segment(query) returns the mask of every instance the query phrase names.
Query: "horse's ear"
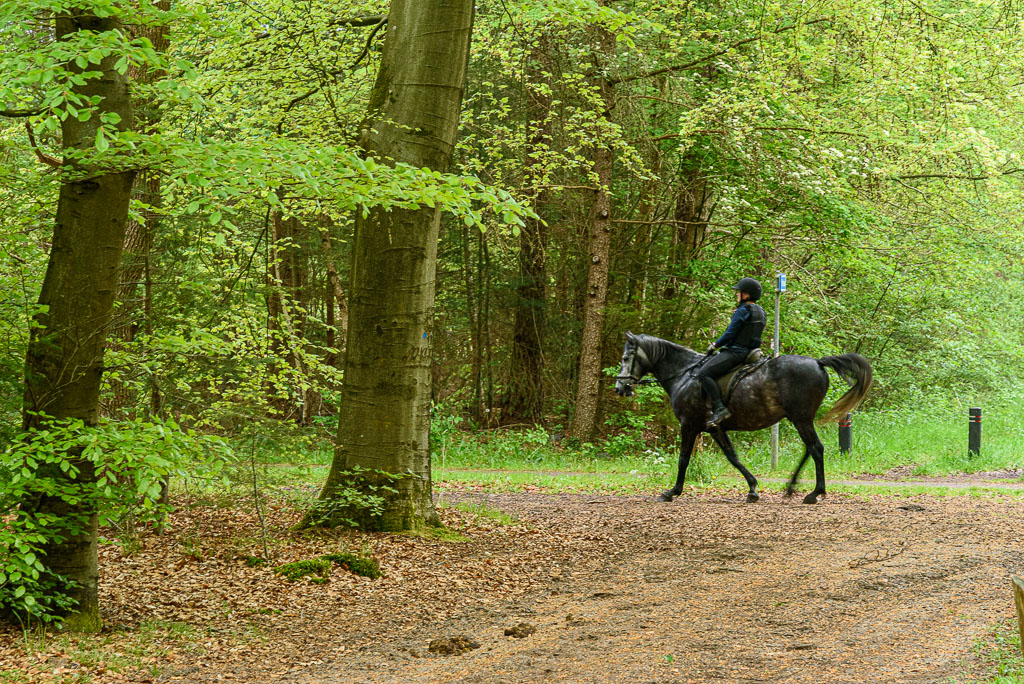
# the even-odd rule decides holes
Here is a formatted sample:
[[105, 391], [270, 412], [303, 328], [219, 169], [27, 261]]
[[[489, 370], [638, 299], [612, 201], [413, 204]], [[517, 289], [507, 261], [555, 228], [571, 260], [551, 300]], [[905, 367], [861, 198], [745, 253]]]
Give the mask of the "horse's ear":
[[638, 341], [636, 336], [632, 333], [628, 331], [624, 334], [626, 335], [626, 339], [630, 342], [636, 343]]

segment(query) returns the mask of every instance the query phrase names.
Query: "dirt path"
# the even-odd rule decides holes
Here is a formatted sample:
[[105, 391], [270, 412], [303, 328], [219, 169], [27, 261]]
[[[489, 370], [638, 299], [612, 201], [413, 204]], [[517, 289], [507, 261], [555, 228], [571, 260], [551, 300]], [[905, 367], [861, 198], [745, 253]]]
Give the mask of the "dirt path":
[[[101, 546], [101, 595], [106, 631], [93, 639], [49, 640], [26, 651], [26, 637], [17, 629], [0, 630], [0, 680], [16, 682], [266, 682], [346, 684], [350, 682], [963, 682], [982, 667], [971, 647], [994, 624], [1014, 617], [1009, 574], [1024, 574], [1024, 501], [1018, 497], [855, 496], [833, 493], [813, 507], [768, 491], [759, 504], [743, 504], [740, 492], [688, 491], [673, 503], [613, 495], [485, 494], [445, 485], [440, 515], [462, 541], [333, 530], [303, 534], [289, 530], [302, 512], [280, 501], [264, 509], [273, 562], [255, 567], [248, 562], [261, 547], [261, 522], [245, 499], [228, 505], [181, 500], [166, 535], [147, 534], [131, 552], [110, 544]], [[375, 581], [338, 570], [323, 582], [290, 582], [275, 573], [272, 566], [347, 549], [364, 551], [378, 558], [385, 575]], [[460, 655], [441, 655], [428, 648], [433, 640], [462, 636], [480, 645]], [[520, 639], [503, 633], [522, 622], [536, 630]], [[498, 524], [489, 518], [495, 509], [516, 517], [516, 524]]]
[[[959, 498], [861, 499], [832, 495], [818, 506], [803, 506], [770, 494], [757, 505], [744, 505], [732, 496], [691, 495], [666, 506], [637, 498], [569, 496], [461, 494], [461, 498], [513, 513], [545, 535], [561, 528], [582, 531], [552, 558], [537, 558], [532, 570], [547, 576], [534, 589], [488, 606], [451, 598], [451, 611], [440, 619], [427, 615], [413, 623], [365, 631], [361, 649], [281, 678], [281, 682], [495, 682], [552, 681], [605, 682], [932, 682], [961, 680], [972, 666], [970, 647], [989, 625], [1014, 615], [1008, 574], [1024, 572], [1024, 503], [1013, 500]], [[466, 635], [481, 645], [461, 655], [435, 655], [426, 648], [431, 639]], [[521, 622], [532, 624], [537, 632], [524, 638], [504, 637], [503, 630]]]

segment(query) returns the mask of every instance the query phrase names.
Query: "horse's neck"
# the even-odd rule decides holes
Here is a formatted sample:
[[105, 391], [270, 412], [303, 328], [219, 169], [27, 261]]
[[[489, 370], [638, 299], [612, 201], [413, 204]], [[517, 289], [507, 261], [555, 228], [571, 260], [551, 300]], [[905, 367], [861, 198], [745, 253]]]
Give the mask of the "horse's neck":
[[665, 381], [677, 376], [683, 371], [695, 363], [700, 356], [697, 352], [686, 348], [668, 344], [662, 346], [661, 353], [658, 359], [653, 365], [651, 372], [659, 381]]

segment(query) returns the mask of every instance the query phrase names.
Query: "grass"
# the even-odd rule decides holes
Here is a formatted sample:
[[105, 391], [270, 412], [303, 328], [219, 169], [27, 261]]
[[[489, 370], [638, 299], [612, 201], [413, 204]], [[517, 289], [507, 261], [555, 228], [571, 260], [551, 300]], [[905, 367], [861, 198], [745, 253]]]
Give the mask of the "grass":
[[[911, 466], [913, 475], [928, 476], [1021, 468], [1024, 463], [1024, 422], [1018, 410], [1019, 397], [959, 404], [954, 401], [923, 401], [912, 409], [864, 411], [853, 416], [853, 450], [847, 454], [839, 453], [837, 424], [818, 426], [819, 435], [825, 445], [827, 477], [833, 480], [860, 474], [881, 474], [900, 466]], [[666, 402], [653, 406], [648, 400], [637, 407], [644, 416], [619, 413], [608, 420], [614, 427], [610, 435], [592, 444], [565, 446], [567, 439], [556, 445], [551, 434], [541, 429], [498, 430], [476, 433], [448, 430], [442, 437], [444, 460], [439, 477], [462, 469], [599, 473], [646, 473], [663, 477], [675, 472], [679, 438], [657, 439], [651, 435], [666, 434], [665, 429], [651, 429], [674, 422]], [[770, 466], [770, 430], [729, 434], [743, 462], [759, 477], [786, 477], [803, 455], [803, 445], [789, 421], [780, 424], [780, 451], [777, 469]], [[735, 472], [707, 435], [694, 453], [687, 476], [688, 482], [706, 484]], [[967, 405], [984, 406], [983, 436], [980, 456], [967, 454]], [[441, 465], [435, 454], [435, 467]]]
[[982, 680], [990, 684], [1024, 684], [1024, 656], [1021, 651], [1020, 635], [1017, 630], [1016, 619], [1011, 619], [994, 625], [987, 634], [976, 642], [974, 652], [990, 671], [989, 678]]
[[[444, 481], [458, 486], [481, 488], [487, 491], [503, 493], [534, 491], [549, 493], [602, 494], [655, 496], [674, 484], [674, 475], [651, 473], [638, 474], [610, 473], [580, 474], [553, 474], [524, 471], [494, 472], [480, 471], [444, 471]], [[1024, 491], [1003, 489], [982, 485], [966, 487], [953, 487], [941, 485], [881, 483], [861, 484], [839, 484], [827, 483], [830, 492], [864, 496], [886, 495], [902, 497], [925, 495], [948, 497], [952, 496], [999, 497], [1023, 498]], [[729, 473], [703, 481], [687, 481], [689, 491], [734, 491], [740, 499], [746, 491], [746, 486], [739, 474], [731, 469]], [[782, 492], [787, 483], [779, 481], [770, 482], [760, 479], [759, 484], [760, 490]], [[813, 488], [813, 479], [803, 478], [796, 488], [800, 494], [808, 492]]]
[[[166, 673], [154, 663], [171, 651], [199, 655], [205, 651], [202, 645], [204, 630], [182, 622], [150, 620], [131, 630], [116, 630], [96, 635], [41, 633], [26, 633], [26, 651], [59, 658], [67, 672], [54, 672], [57, 666], [47, 663], [46, 668], [53, 681], [65, 684], [92, 682], [94, 678], [93, 670], [101, 669], [106, 672], [117, 674], [141, 670], [154, 679]], [[28, 682], [34, 680], [27, 672], [0, 671], [0, 682]]]
[[473, 504], [464, 502], [457, 505], [457, 509], [474, 516], [472, 523], [478, 523], [483, 520], [487, 520], [495, 522], [500, 525], [511, 526], [519, 522], [515, 516], [494, 508], [489, 507], [482, 503]]
[[[589, 444], [574, 444], [556, 429], [514, 427], [482, 431], [465, 430], [460, 417], [436, 411], [431, 434], [434, 483], [472, 483], [497, 491], [520, 491], [531, 485], [555, 491], [634, 493], [660, 491], [673, 483], [679, 447], [671, 411], [660, 388], [647, 387], [638, 401], [610, 400], [607, 435]], [[826, 449], [826, 477], [829, 482], [866, 474], [881, 475], [896, 467], [909, 467], [911, 477], [1015, 469], [1024, 466], [1024, 419], [1018, 410], [1022, 397], [950, 397], [920, 398], [906, 408], [864, 410], [853, 415], [853, 450], [847, 454], [839, 453], [837, 427], [834, 423], [817, 428]], [[333, 453], [323, 432], [305, 434], [290, 443], [280, 439], [259, 441], [256, 454], [258, 478], [268, 495], [285, 499], [299, 507], [307, 507], [323, 482]], [[803, 445], [791, 423], [780, 423], [780, 450], [777, 468], [771, 467], [769, 430], [730, 434], [741, 459], [758, 479], [787, 478], [803, 454]], [[737, 474], [707, 435], [692, 456], [686, 483], [707, 487], [737, 480]], [[983, 406], [984, 416], [981, 455], [967, 454], [967, 408]], [[247, 464], [239, 463], [232, 487], [236, 492], [251, 492], [251, 473]], [[836, 381], [826, 404], [830, 404], [846, 388]], [[804, 478], [813, 477], [812, 471], [804, 470]]]

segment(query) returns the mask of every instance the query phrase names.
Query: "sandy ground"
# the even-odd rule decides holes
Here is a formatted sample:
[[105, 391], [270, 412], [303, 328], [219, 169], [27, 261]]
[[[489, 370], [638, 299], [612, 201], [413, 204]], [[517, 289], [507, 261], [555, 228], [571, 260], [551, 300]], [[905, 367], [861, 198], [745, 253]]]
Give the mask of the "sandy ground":
[[[494, 606], [466, 607], [443, 620], [427, 620], [401, 633], [382, 633], [354, 655], [293, 676], [289, 681], [500, 682], [534, 681], [623, 682], [934, 682], [969, 679], [972, 643], [990, 624], [1014, 615], [1009, 574], [1024, 572], [1024, 502], [971, 498], [917, 499], [830, 497], [817, 506], [805, 506], [770, 495], [759, 504], [745, 505], [732, 496], [690, 496], [669, 504], [619, 497], [480, 495], [472, 499], [516, 515], [543, 530], [564, 527], [581, 530], [577, 546], [547, 569], [548, 579], [541, 588]], [[433, 638], [467, 635], [481, 645], [461, 655], [433, 655], [426, 647]], [[503, 629], [522, 622], [534, 625], [537, 632], [524, 638], [505, 637]]]
[[[110, 544], [101, 550], [101, 597], [107, 628], [107, 647], [129, 662], [116, 668], [80, 653], [81, 645], [54, 641], [25, 653], [19, 631], [0, 632], [0, 670], [13, 681], [98, 682], [686, 682], [971, 682], [984, 668], [971, 648], [993, 625], [1015, 615], [1009, 575], [1024, 574], [1024, 501], [1018, 497], [851, 496], [833, 493], [813, 507], [768, 491], [760, 503], [743, 504], [741, 491], [687, 493], [672, 503], [613, 495], [492, 494], [448, 488], [441, 513], [446, 524], [466, 537], [464, 541], [344, 532], [303, 535], [288, 531], [298, 512], [284, 505], [264, 511], [275, 563], [314, 557], [344, 547], [377, 556], [386, 575], [376, 581], [335, 570], [326, 584], [285, 581], [268, 566], [251, 568], [243, 559], [257, 550], [260, 522], [242, 506], [183, 505], [171, 519], [172, 533], [146, 536], [141, 549], [128, 555]], [[461, 653], [436, 652], [451, 638], [474, 647]], [[514, 524], [498, 524], [482, 513], [498, 510], [515, 517]], [[505, 631], [525, 623], [524, 636], [506, 636]]]

